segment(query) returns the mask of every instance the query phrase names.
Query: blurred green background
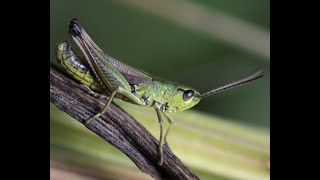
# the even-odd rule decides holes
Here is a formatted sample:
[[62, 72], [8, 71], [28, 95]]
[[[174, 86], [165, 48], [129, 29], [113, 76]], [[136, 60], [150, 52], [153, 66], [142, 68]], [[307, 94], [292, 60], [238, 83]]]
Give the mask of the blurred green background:
[[[130, 65], [160, 77], [191, 86], [202, 92], [206, 91], [241, 77], [260, 67], [265, 70], [265, 77], [249, 85], [205, 99], [194, 108], [198, 110], [229, 118], [236, 121], [240, 121], [258, 126], [269, 127], [270, 111], [270, 93], [269, 58], [250, 53], [231, 43], [224, 42], [218, 38], [215, 39], [206, 34], [178, 24], [168, 19], [148, 12], [125, 1], [84, 1], [80, 0], [74, 1], [51, 0], [50, 33], [50, 60], [55, 64], [55, 47], [62, 39], [72, 41], [68, 34], [69, 21], [74, 17], [78, 18], [94, 41], [108, 54]], [[213, 9], [247, 22], [267, 33], [269, 32], [269, 1], [262, 1], [247, 0], [243, 1], [229, 0], [224, 1], [204, 0], [190, 1], [190, 2], [205, 6], [209, 9]], [[247, 41], [252, 41], [249, 36]]]
[[[269, 29], [270, 6], [268, 0], [245, 0], [241, 1], [233, 0], [220, 1], [216, 0], [167, 0], [163, 1], [147, 0], [95, 0], [91, 1], [77, 0], [50, 0], [50, 57], [51, 63], [55, 64], [55, 47], [60, 41], [69, 40], [76, 50], [75, 46], [68, 34], [69, 21], [73, 18], [78, 18], [90, 36], [104, 52], [129, 65], [143, 70], [159, 77], [191, 86], [202, 92], [206, 91], [242, 77], [259, 68], [263, 68], [265, 73], [263, 78], [251, 84], [204, 99], [192, 110], [219, 117], [242, 124], [268, 130], [270, 125], [270, 80]], [[56, 112], [50, 116], [52, 121], [59, 116], [59, 112], [51, 105], [51, 112]], [[56, 133], [62, 129], [51, 128], [51, 137]], [[54, 128], [54, 122], [50, 123]]]

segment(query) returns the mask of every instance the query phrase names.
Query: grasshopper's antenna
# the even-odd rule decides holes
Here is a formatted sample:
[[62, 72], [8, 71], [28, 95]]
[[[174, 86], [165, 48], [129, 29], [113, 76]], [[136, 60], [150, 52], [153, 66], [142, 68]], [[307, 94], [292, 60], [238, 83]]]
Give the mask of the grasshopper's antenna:
[[220, 87], [207, 92], [201, 95], [200, 94], [201, 99], [202, 99], [208, 96], [231, 89], [245, 84], [260, 78], [263, 76], [263, 71], [261, 68], [254, 73], [248, 76], [241, 79], [225, 85]]

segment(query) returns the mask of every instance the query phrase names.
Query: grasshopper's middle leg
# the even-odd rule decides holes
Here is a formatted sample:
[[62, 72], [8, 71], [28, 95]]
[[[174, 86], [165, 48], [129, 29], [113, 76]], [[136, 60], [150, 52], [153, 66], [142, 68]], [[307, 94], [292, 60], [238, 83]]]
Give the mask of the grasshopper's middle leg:
[[161, 117], [162, 112], [161, 109], [162, 105], [156, 102], [154, 106], [154, 107], [156, 111], [160, 126], [160, 133], [159, 148], [159, 152], [160, 158], [159, 165], [162, 165], [163, 163], [163, 148], [162, 150], [164, 142], [163, 135], [163, 124], [162, 115]]

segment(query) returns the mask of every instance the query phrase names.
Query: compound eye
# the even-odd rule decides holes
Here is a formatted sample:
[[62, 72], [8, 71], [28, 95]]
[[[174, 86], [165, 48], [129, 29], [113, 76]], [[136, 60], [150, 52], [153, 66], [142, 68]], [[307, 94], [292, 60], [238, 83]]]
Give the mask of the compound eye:
[[192, 90], [186, 90], [183, 94], [183, 99], [184, 101], [188, 101], [190, 99], [194, 96], [194, 91]]

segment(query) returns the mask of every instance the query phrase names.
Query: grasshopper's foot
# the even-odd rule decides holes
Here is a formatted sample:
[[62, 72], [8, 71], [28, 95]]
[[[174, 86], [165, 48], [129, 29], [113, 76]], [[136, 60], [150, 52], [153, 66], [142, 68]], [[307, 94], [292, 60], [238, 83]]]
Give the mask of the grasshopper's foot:
[[89, 119], [85, 120], [84, 124], [87, 125], [91, 122], [93, 122], [91, 121], [95, 119], [93, 118], [96, 118], [100, 116], [102, 114], [100, 113], [97, 114], [93, 117]]
[[160, 160], [158, 164], [161, 166], [163, 163], [163, 151], [161, 146], [159, 149]]
[[163, 165], [163, 157], [161, 155], [160, 160], [158, 164], [161, 166]]
[[92, 118], [86, 120], [85, 119], [84, 124], [87, 125], [94, 119]]

